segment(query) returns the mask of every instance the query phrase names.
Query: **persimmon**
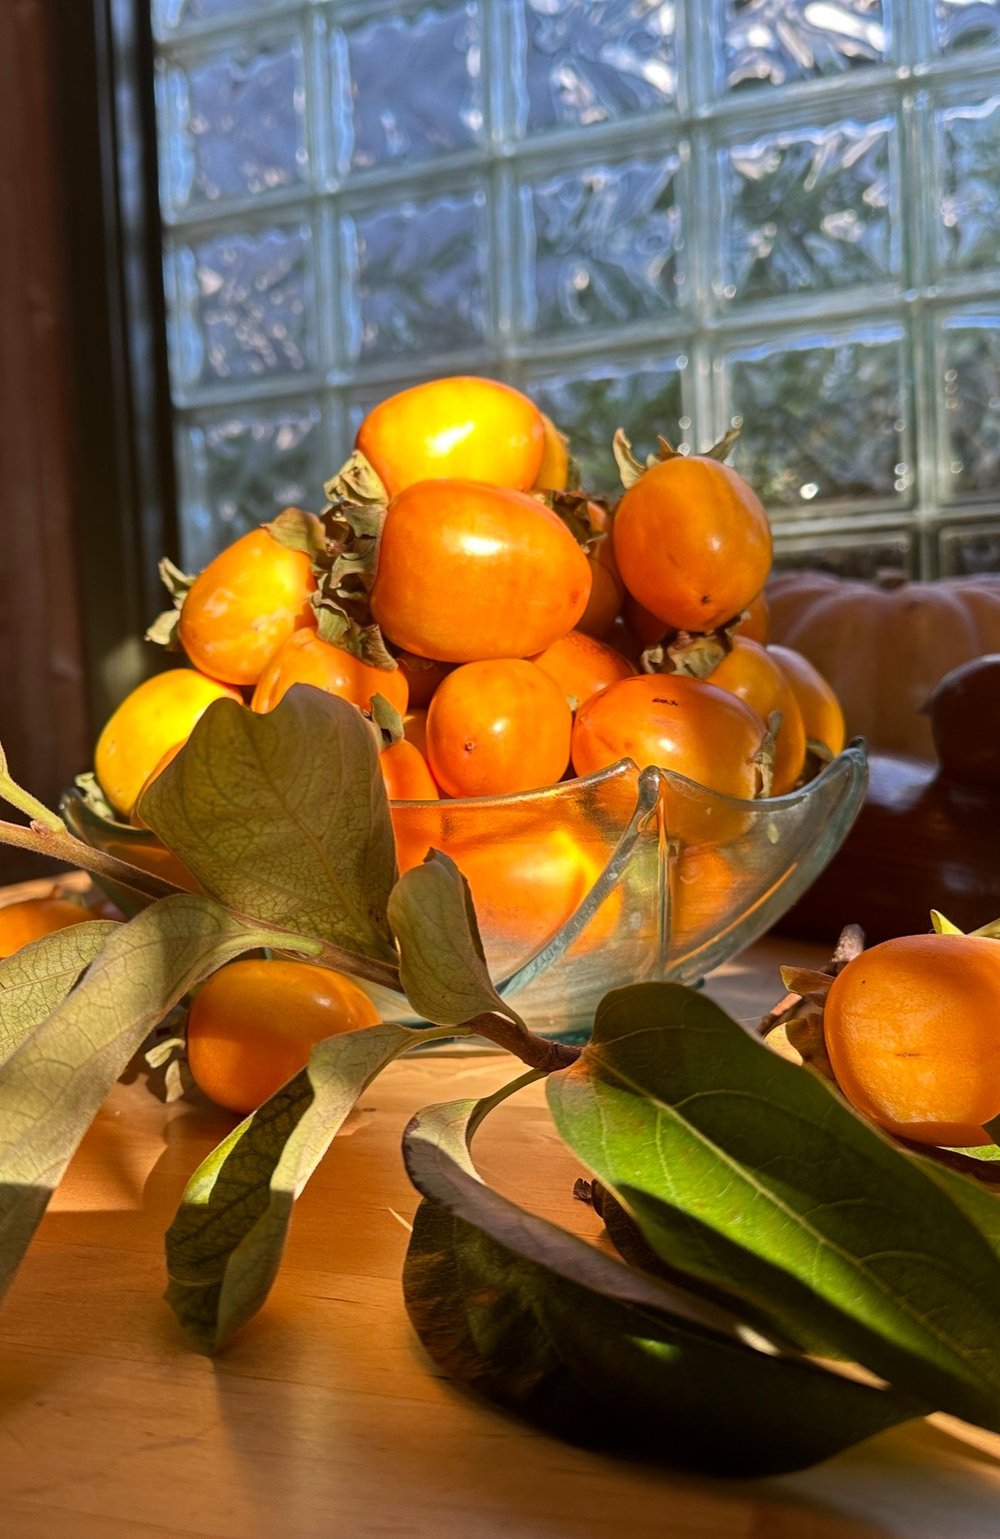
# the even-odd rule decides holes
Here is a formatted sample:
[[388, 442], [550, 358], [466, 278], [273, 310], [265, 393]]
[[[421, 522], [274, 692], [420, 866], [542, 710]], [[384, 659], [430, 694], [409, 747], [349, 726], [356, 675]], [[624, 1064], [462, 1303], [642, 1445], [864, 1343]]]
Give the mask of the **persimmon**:
[[766, 593], [763, 589], [746, 607], [735, 629], [736, 633], [762, 645], [767, 645], [770, 632], [770, 608]]
[[405, 652], [401, 652], [396, 655], [397, 663], [407, 681], [409, 693], [408, 700], [410, 709], [425, 708], [438, 685], [454, 665], [437, 660], [421, 657]]
[[454, 662], [531, 656], [571, 629], [585, 611], [593, 581], [587, 557], [561, 520], [537, 499], [508, 489], [455, 479], [419, 482], [402, 491], [389, 506], [382, 533], [371, 596], [371, 612], [387, 637], [398, 646], [417, 655]]
[[404, 731], [404, 737], [416, 747], [425, 758], [427, 753], [426, 736], [427, 708], [414, 709], [410, 708], [403, 717]]
[[370, 709], [373, 695], [380, 694], [402, 715], [408, 706], [408, 685], [402, 669], [383, 669], [367, 663], [343, 648], [322, 640], [314, 630], [303, 629], [295, 632], [275, 653], [263, 671], [252, 698], [251, 708], [260, 714], [272, 710], [294, 683], [310, 684], [347, 700], [361, 709]]
[[842, 752], [846, 739], [845, 719], [841, 705], [832, 687], [815, 666], [798, 651], [778, 645], [770, 645], [767, 649], [769, 656], [778, 664], [793, 690], [801, 712], [807, 741], [823, 745], [833, 757]]
[[672, 863], [669, 913], [671, 942], [676, 945], [696, 945], [720, 931], [728, 919], [733, 917], [739, 890], [739, 881], [733, 864], [725, 852], [714, 845], [685, 845]]
[[746, 482], [728, 466], [708, 456], [673, 456], [651, 467], [624, 493], [616, 512], [613, 537], [618, 568], [628, 591], [667, 626], [696, 632], [709, 632], [736, 618], [757, 596], [769, 575], [772, 556], [771, 530], [763, 507]]
[[185, 740], [181, 740], [166, 751], [150, 772], [139, 791], [129, 820], [137, 827], [147, 827], [139, 810], [142, 799], [145, 793], [162, 772], [173, 760], [185, 745]]
[[377, 1023], [380, 1016], [366, 994], [351, 979], [321, 967], [296, 961], [247, 959], [233, 962], [213, 974], [194, 996], [187, 1020], [187, 1053], [190, 1070], [200, 1089], [217, 1104], [242, 1115], [252, 1112], [306, 1065], [312, 1046], [326, 1038]]
[[84, 905], [53, 895], [43, 897], [24, 899], [0, 907], [0, 958], [9, 957], [25, 946], [51, 933], [95, 917]]
[[241, 537], [211, 561], [198, 576], [183, 602], [179, 624], [179, 642], [195, 667], [210, 676], [231, 685], [254, 685], [276, 649], [297, 630], [314, 623], [309, 599], [316, 587], [309, 555], [281, 544], [263, 526]]
[[523, 659], [501, 659], [468, 663], [447, 676], [429, 703], [427, 722], [427, 754], [432, 774], [445, 792], [454, 797], [493, 796], [546, 786], [559, 780], [569, 761], [572, 715], [561, 688], [535, 664]]
[[794, 690], [779, 665], [761, 645], [741, 635], [733, 637], [732, 649], [709, 675], [711, 683], [734, 694], [746, 702], [765, 723], [774, 711], [781, 714], [781, 722], [776, 735], [772, 793], [779, 795], [792, 789], [802, 773], [806, 750], [806, 734], [801, 711]]
[[379, 762], [389, 800], [420, 801], [436, 799], [440, 793], [423, 754], [417, 746], [405, 737], [381, 750]]
[[545, 450], [545, 429], [541, 412], [526, 396], [506, 384], [490, 379], [461, 376], [438, 379], [405, 390], [380, 403], [366, 416], [357, 435], [356, 446], [372, 465], [391, 498], [415, 483], [438, 477], [456, 477], [526, 491], [534, 485]]
[[994, 1142], [982, 1126], [1000, 1113], [1000, 941], [970, 936], [926, 934], [894, 938], [861, 953], [846, 965], [832, 984], [824, 1006], [824, 1034], [827, 1053], [840, 1090], [858, 1111], [891, 1133], [919, 1143], [951, 1147], [969, 1147]]
[[214, 700], [224, 698], [243, 699], [235, 689], [190, 668], [178, 668], [154, 675], [135, 688], [115, 710], [99, 736], [95, 752], [95, 772], [99, 784], [115, 811], [129, 818], [140, 791], [153, 769], [170, 749], [188, 737], [199, 718]]
[[568, 441], [548, 416], [541, 412], [544, 438], [542, 458], [532, 486], [535, 491], [562, 491], [566, 488], [569, 470], [569, 454]]
[[625, 624], [640, 646], [640, 651], [653, 646], [661, 640], [669, 628], [660, 618], [638, 602], [631, 593], [626, 591], [622, 606], [622, 613]]
[[573, 630], [530, 659], [557, 683], [565, 695], [573, 712], [594, 694], [623, 678], [631, 676], [635, 670], [626, 658], [609, 646], [578, 630]]
[[755, 798], [761, 787], [761, 758], [767, 735], [765, 724], [744, 701], [710, 683], [685, 676], [643, 674], [622, 680], [594, 696], [577, 712], [572, 741], [572, 761], [577, 774], [587, 776], [628, 757], [640, 768], [655, 764], [725, 795], [743, 799]]
[[612, 537], [606, 536], [587, 551], [592, 581], [591, 593], [583, 614], [577, 623], [577, 629], [598, 639], [606, 639], [621, 608], [625, 595], [625, 588], [617, 568]]

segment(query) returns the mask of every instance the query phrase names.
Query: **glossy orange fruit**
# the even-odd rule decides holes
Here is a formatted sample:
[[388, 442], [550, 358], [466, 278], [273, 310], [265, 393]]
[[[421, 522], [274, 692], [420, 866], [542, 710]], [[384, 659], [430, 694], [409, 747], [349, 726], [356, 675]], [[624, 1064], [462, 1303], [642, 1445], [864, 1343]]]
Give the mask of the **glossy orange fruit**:
[[415, 746], [426, 759], [426, 743], [426, 730], [427, 712], [426, 708], [411, 709], [404, 714], [404, 737]]
[[625, 588], [617, 568], [612, 537], [608, 536], [600, 541], [588, 551], [592, 582], [591, 594], [584, 612], [577, 624], [577, 629], [598, 639], [606, 639], [624, 602]]
[[380, 694], [401, 714], [406, 712], [408, 701], [408, 687], [405, 675], [400, 669], [381, 669], [366, 663], [342, 648], [321, 640], [314, 630], [304, 629], [295, 632], [278, 650], [264, 669], [251, 701], [252, 710], [262, 713], [272, 710], [294, 683], [310, 684], [347, 700], [362, 709], [370, 709], [373, 695]]
[[829, 1058], [840, 1089], [855, 1108], [888, 1131], [916, 1142], [957, 1148], [994, 1142], [982, 1125], [1000, 1113], [1000, 941], [965, 936], [928, 934], [902, 937], [873, 947], [849, 962], [832, 984], [824, 1009], [824, 1035]]
[[459, 797], [493, 796], [545, 786], [560, 780], [569, 760], [572, 715], [561, 688], [534, 663], [519, 658], [474, 662], [458, 668], [441, 683], [428, 708], [427, 729], [428, 762], [436, 781], [449, 796]]
[[242, 1115], [252, 1112], [304, 1067], [313, 1046], [326, 1038], [374, 1024], [380, 1019], [374, 1005], [352, 979], [315, 965], [291, 961], [246, 959], [233, 962], [214, 973], [195, 995], [187, 1020], [187, 1049], [189, 1068], [200, 1089], [217, 1104]]
[[767, 645], [770, 632], [770, 609], [766, 594], [763, 590], [748, 605], [736, 628], [736, 633], [762, 645]]
[[623, 678], [631, 676], [635, 671], [629, 661], [609, 646], [578, 630], [573, 630], [533, 657], [532, 661], [555, 681], [563, 691], [571, 710], [575, 711], [594, 694]]
[[399, 647], [422, 656], [454, 662], [530, 656], [573, 628], [585, 610], [592, 584], [588, 558], [562, 522], [536, 499], [515, 491], [462, 480], [437, 480], [414, 484], [394, 499], [386, 515], [371, 598], [372, 614], [388, 637]]
[[490, 379], [462, 376], [434, 380], [403, 391], [378, 404], [364, 419], [355, 443], [374, 468], [391, 498], [416, 482], [439, 477], [456, 477], [521, 490], [532, 488], [541, 465], [545, 446], [545, 429], [541, 413], [527, 397], [506, 384]]
[[404, 738], [382, 750], [379, 762], [389, 800], [412, 801], [437, 800], [439, 790], [422, 753], [413, 743]]
[[280, 544], [265, 528], [258, 528], [238, 539], [205, 567], [185, 598], [178, 627], [181, 644], [194, 666], [209, 676], [234, 685], [255, 685], [272, 654], [298, 629], [314, 623], [309, 600], [316, 587], [309, 556]]
[[167, 752], [189, 736], [196, 722], [214, 701], [225, 697], [243, 701], [237, 691], [190, 668], [178, 668], [154, 675], [135, 688], [116, 709], [100, 733], [95, 752], [95, 771], [99, 784], [115, 811], [129, 819], [142, 786]]
[[762, 590], [772, 563], [771, 533], [765, 510], [746, 482], [728, 466], [704, 456], [678, 457], [654, 465], [624, 494], [618, 506], [614, 526], [615, 555], [628, 592], [669, 627], [699, 632], [708, 632], [737, 617]]
[[405, 652], [397, 653], [398, 664], [407, 681], [409, 692], [409, 708], [414, 709], [425, 708], [438, 685], [452, 668], [454, 664], [424, 658]]
[[538, 491], [564, 491], [567, 484], [569, 468], [569, 448], [567, 439], [546, 414], [541, 413], [544, 434], [542, 458], [531, 489]]
[[177, 743], [168, 749], [150, 772], [139, 791], [129, 820], [137, 827], [147, 827], [141, 815], [140, 806], [143, 797], [149, 788], [162, 772], [173, 760], [184, 746], [185, 740]]
[[776, 736], [772, 794], [781, 795], [792, 789], [802, 773], [806, 750], [806, 734], [801, 711], [794, 690], [776, 660], [758, 643], [736, 634], [731, 649], [710, 675], [711, 683], [734, 694], [747, 703], [762, 721], [767, 722], [773, 712], [780, 712], [781, 723]]
[[23, 947], [56, 931], [95, 917], [84, 905], [57, 896], [49, 896], [22, 900], [0, 907], [0, 958], [8, 958]]
[[845, 720], [841, 705], [832, 687], [814, 665], [800, 653], [782, 646], [773, 645], [768, 647], [768, 655], [778, 664], [788, 681], [797, 699], [802, 716], [807, 741], [823, 744], [834, 757], [842, 751], [846, 740]]
[[623, 618], [629, 630], [639, 644], [639, 652], [660, 642], [670, 628], [656, 615], [639, 603], [627, 590], [622, 607]]

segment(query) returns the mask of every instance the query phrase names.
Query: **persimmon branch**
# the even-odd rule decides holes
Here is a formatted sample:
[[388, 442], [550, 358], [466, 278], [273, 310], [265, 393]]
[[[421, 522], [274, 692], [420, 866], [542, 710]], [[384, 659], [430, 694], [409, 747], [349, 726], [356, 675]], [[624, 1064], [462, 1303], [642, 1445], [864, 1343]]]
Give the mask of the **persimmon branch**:
[[32, 851], [45, 857], [63, 861], [75, 868], [82, 868], [97, 876], [103, 876], [149, 900], [172, 895], [183, 889], [85, 843], [69, 833], [61, 822], [56, 827], [37, 819], [29, 826], [0, 821], [0, 843]]
[[7, 759], [1, 743], [0, 745], [0, 797], [28, 817], [34, 823], [54, 832], [65, 831], [65, 826], [61, 818], [14, 781], [10, 774]]
[[522, 1025], [496, 1012], [485, 1012], [463, 1023], [463, 1029], [485, 1037], [518, 1058], [530, 1067], [546, 1074], [569, 1067], [579, 1056], [581, 1049], [575, 1046], [538, 1037]]

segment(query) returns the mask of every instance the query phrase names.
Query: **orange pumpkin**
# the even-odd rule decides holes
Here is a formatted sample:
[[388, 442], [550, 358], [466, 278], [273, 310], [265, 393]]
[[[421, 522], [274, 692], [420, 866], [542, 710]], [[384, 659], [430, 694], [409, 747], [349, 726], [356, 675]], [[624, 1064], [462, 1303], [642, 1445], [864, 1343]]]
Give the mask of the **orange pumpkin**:
[[984, 653], [1000, 651], [1000, 577], [989, 576], [908, 583], [894, 579], [875, 584], [841, 579], [820, 572], [779, 574], [768, 586], [772, 641], [802, 653], [828, 681], [843, 706], [848, 738], [863, 734], [873, 749], [934, 757], [929, 718], [921, 713], [935, 687], [953, 668]]

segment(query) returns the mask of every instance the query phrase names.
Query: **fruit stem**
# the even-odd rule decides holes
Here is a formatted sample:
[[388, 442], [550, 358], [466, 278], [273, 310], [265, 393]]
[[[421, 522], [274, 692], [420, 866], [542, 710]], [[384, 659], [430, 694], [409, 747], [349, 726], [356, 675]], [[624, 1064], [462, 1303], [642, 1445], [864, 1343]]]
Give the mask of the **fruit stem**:
[[0, 843], [33, 851], [45, 857], [63, 861], [74, 868], [82, 868], [99, 877], [103, 876], [149, 900], [174, 895], [183, 889], [88, 845], [69, 833], [61, 822], [58, 826], [36, 819], [28, 826], [0, 821]]
[[65, 825], [60, 817], [15, 782], [10, 774], [7, 759], [1, 743], [0, 746], [0, 798], [26, 815], [32, 822], [54, 832], [65, 832]]

